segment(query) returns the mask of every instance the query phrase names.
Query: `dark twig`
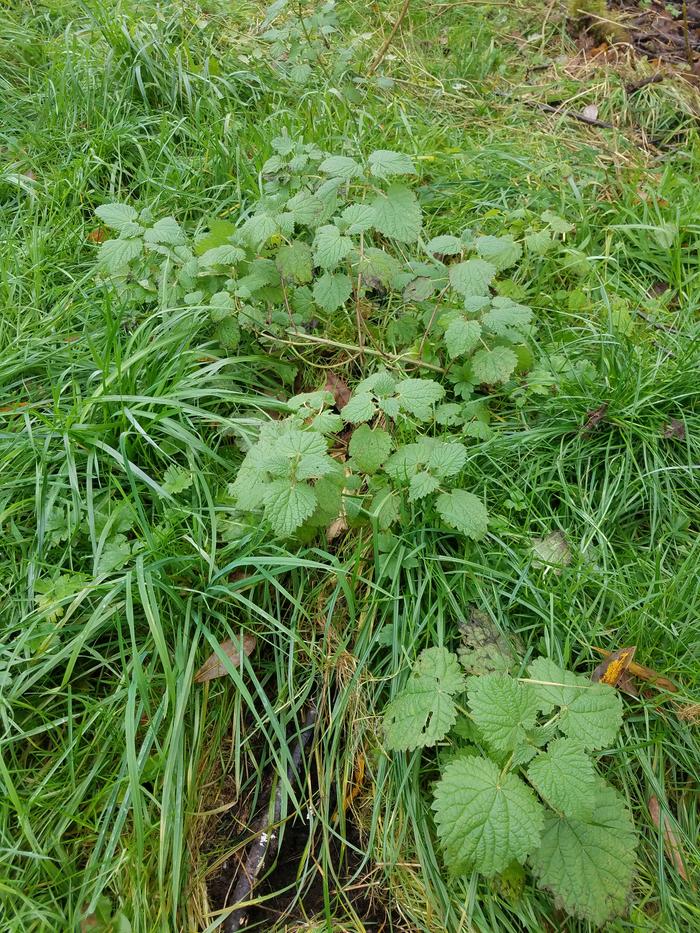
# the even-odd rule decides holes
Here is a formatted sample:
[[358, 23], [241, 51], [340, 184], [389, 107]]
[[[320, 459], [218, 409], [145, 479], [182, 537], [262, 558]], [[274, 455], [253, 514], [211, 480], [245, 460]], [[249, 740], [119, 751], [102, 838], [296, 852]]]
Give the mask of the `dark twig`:
[[[225, 933], [235, 933], [244, 927], [247, 921], [249, 904], [247, 903], [267, 859], [274, 856], [278, 847], [278, 828], [280, 820], [283, 788], [283, 782], [279, 780], [276, 788], [272, 815], [269, 811], [269, 799], [254, 827], [255, 841], [251, 844], [231, 899], [234, 909], [226, 918], [222, 928]], [[292, 759], [287, 772], [288, 781], [292, 784], [297, 778], [304, 749], [311, 736], [318, 715], [317, 706], [313, 702], [307, 713], [303, 729], [293, 748]]]
[[660, 73], [658, 73], [646, 77], [640, 80], [626, 85], [625, 90], [627, 95], [631, 96], [648, 85], [660, 83], [664, 80], [664, 75]]
[[367, 75], [370, 76], [376, 71], [384, 58], [391, 43], [407, 13], [410, 4], [410, 0], [404, 0], [403, 5], [393, 26], [388, 36], [374, 58], [368, 69]]
[[583, 113], [568, 110], [548, 104], [530, 101], [524, 101], [527, 103], [545, 112], [557, 114], [593, 126], [610, 129], [616, 128], [613, 123], [600, 120], [596, 118], [590, 117]]

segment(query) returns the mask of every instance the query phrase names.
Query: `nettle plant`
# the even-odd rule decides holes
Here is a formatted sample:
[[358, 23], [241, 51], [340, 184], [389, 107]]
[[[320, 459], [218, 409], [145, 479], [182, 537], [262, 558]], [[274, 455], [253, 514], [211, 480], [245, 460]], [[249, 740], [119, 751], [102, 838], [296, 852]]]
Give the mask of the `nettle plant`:
[[[388, 339], [401, 354], [387, 354], [396, 371], [381, 369], [361, 381], [339, 417], [328, 394], [310, 393], [290, 399], [290, 419], [261, 427], [259, 440], [247, 454], [232, 490], [240, 518], [261, 511], [278, 536], [303, 535], [329, 521], [375, 518], [382, 531], [398, 519], [408, 503], [419, 501], [449, 526], [476, 540], [487, 531], [486, 509], [475, 494], [459, 487], [459, 475], [467, 459], [466, 438], [486, 439], [490, 436], [488, 397], [499, 392], [515, 393], [519, 374], [532, 364], [533, 310], [504, 294], [495, 294], [501, 273], [518, 265], [524, 248], [514, 236], [473, 235], [470, 231], [424, 239], [422, 209], [410, 183], [417, 169], [408, 154], [378, 149], [362, 161], [346, 155], [330, 155], [285, 133], [272, 141], [273, 155], [262, 165], [260, 197], [237, 223], [216, 219], [205, 234], [192, 239], [172, 216], [158, 219], [127, 204], [107, 204], [97, 209], [98, 217], [118, 235], [100, 245], [99, 273], [135, 303], [157, 301], [168, 307], [192, 307], [194, 326], [208, 316], [215, 340], [232, 352], [242, 343], [286, 356], [286, 341], [302, 342], [320, 328], [325, 342], [358, 328], [357, 345]], [[346, 425], [356, 426], [349, 446], [350, 460], [343, 467], [327, 452]], [[436, 379], [403, 375], [400, 365], [429, 366]], [[553, 226], [547, 237], [561, 236]]]
[[[297, 535], [304, 537], [341, 519], [350, 526], [371, 520], [383, 532], [402, 517], [411, 504], [420, 500], [424, 510], [432, 509], [447, 526], [475, 540], [486, 534], [488, 517], [484, 504], [474, 493], [457, 487], [460, 473], [467, 460], [467, 448], [461, 442], [424, 436], [413, 442], [396, 447], [394, 435], [377, 424], [370, 427], [369, 420], [425, 422], [433, 418], [435, 404], [444, 394], [444, 388], [432, 379], [398, 378], [385, 371], [379, 371], [358, 384], [356, 391], [340, 415], [332, 411], [333, 394], [323, 391], [301, 394], [289, 400], [290, 417], [270, 422], [262, 426], [257, 442], [248, 450], [230, 490], [235, 507], [234, 520], [245, 529], [257, 513], [261, 511], [274, 533], [282, 537]], [[356, 425], [348, 444], [349, 458], [342, 463], [329, 454], [329, 443], [349, 424]]]
[[[636, 837], [631, 816], [621, 795], [600, 776], [593, 757], [596, 751], [610, 746], [618, 734], [622, 718], [621, 699], [613, 687], [589, 681], [540, 656], [529, 665], [526, 680], [503, 672], [466, 677], [456, 655], [439, 646], [422, 651], [403, 691], [389, 705], [385, 714], [386, 746], [394, 751], [410, 751], [442, 744], [442, 773], [435, 785], [432, 805], [438, 836], [448, 868], [455, 873], [476, 871], [488, 877], [510, 873], [526, 863], [540, 886], [552, 893], [558, 906], [575, 915], [599, 925], [625, 909], [634, 873]], [[466, 711], [456, 700], [466, 694]]]

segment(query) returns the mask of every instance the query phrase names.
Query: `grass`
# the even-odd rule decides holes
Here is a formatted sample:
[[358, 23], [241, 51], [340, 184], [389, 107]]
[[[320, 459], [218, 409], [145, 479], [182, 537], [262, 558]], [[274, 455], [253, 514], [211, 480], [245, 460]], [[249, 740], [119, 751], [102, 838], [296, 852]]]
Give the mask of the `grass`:
[[[389, 756], [382, 748], [380, 715], [423, 646], [459, 643], [458, 623], [477, 605], [529, 655], [543, 652], [588, 673], [600, 648], [636, 644], [639, 661], [678, 681], [677, 707], [655, 694], [628, 702], [624, 737], [604, 758], [610, 777], [628, 797], [640, 836], [640, 864], [630, 916], [611, 929], [676, 931], [699, 925], [695, 893], [674, 869], [646, 807], [652, 793], [670, 815], [692, 876], [698, 870], [697, 734], [690, 714], [700, 695], [697, 464], [700, 458], [697, 313], [700, 301], [697, 99], [674, 79], [628, 95], [624, 83], [647, 67], [629, 58], [597, 67], [579, 61], [557, 4], [414, 4], [381, 66], [379, 82], [337, 83], [330, 52], [300, 91], [275, 69], [255, 33], [263, 12], [254, 2], [134, 5], [124, 0], [5, 3], [0, 14], [0, 294], [1, 618], [0, 893], [7, 930], [73, 930], [98, 909], [138, 931], [215, 929], [222, 919], [215, 884], [246, 842], [246, 819], [260, 807], [267, 775], [285, 775], [308, 699], [319, 698], [319, 726], [303, 787], [285, 787], [282, 818], [292, 838], [297, 811], [307, 822], [306, 842], [288, 880], [290, 920], [264, 912], [274, 890], [256, 892], [258, 929], [368, 930], [368, 902], [383, 906], [390, 930], [581, 930], [529, 883], [518, 899], [474, 876], [450, 881], [442, 865], [424, 795], [437, 772], [421, 755]], [[538, 314], [541, 354], [593, 362], [598, 376], [558, 393], [496, 398], [496, 435], [470, 449], [464, 484], [484, 494], [493, 518], [488, 538], [466, 548], [415, 513], [392, 543], [392, 570], [371, 531], [288, 550], [261, 529], [232, 540], [224, 491], [259, 418], [293, 391], [289, 364], [261, 352], [229, 357], [213, 344], [196, 312], [159, 306], [145, 315], [94, 281], [94, 207], [118, 199], [173, 216], [195, 231], [213, 217], [237, 218], [259, 194], [258, 172], [281, 128], [333, 152], [364, 153], [380, 147], [410, 152], [421, 167], [420, 198], [435, 234], [479, 223], [488, 233], [517, 228], [519, 210], [555, 210], [576, 225], [564, 264], [545, 258], [524, 262], [517, 282]], [[343, 3], [337, 46], [353, 48], [352, 75], [361, 77], [401, 5], [387, 11]], [[233, 676], [199, 687], [192, 675], [220, 640], [244, 631], [256, 634], [258, 649]], [[350, 353], [311, 349], [301, 352], [301, 382], [315, 388], [331, 366], [351, 382], [362, 374]], [[536, 566], [531, 541], [556, 529], [565, 533], [573, 560], [560, 574]], [[574, 110], [593, 102], [616, 130], [591, 129], [532, 105], [556, 99]], [[164, 471], [175, 462], [191, 471], [193, 485], [176, 497], [163, 492]], [[118, 531], [128, 534], [129, 560], [109, 571], [109, 540]], [[582, 433], [589, 412], [608, 405], [601, 428]], [[684, 438], [664, 439], [662, 429], [675, 417], [685, 424]]]

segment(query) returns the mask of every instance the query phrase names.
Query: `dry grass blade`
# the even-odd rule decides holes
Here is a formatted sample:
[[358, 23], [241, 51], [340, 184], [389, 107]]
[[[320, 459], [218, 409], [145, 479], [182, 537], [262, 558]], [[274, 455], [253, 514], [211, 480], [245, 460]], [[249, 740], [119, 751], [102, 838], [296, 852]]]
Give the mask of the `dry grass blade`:
[[679, 841], [669, 823], [668, 815], [664, 812], [663, 819], [663, 825], [660, 805], [657, 796], [651, 796], [648, 802], [648, 808], [653, 822], [656, 827], [662, 830], [664, 847], [667, 856], [672, 863], [683, 880], [687, 881], [688, 879], [682, 848]]
[[[197, 672], [194, 679], [198, 683], [203, 683], [229, 674], [219, 653], [214, 651], [207, 659]], [[230, 638], [220, 643], [219, 648], [231, 661], [234, 666], [239, 666], [241, 662], [241, 643]], [[242, 640], [242, 648], [245, 656], [250, 656], [256, 645], [256, 640], [254, 636], [244, 633]]]

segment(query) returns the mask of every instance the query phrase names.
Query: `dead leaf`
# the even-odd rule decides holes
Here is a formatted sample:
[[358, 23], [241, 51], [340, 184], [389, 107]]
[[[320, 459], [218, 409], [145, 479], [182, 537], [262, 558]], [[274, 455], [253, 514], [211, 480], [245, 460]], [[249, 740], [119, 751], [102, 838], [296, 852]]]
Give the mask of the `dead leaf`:
[[591, 681], [607, 684], [616, 687], [619, 683], [623, 674], [627, 671], [630, 666], [636, 650], [636, 645], [619, 649], [607, 655], [604, 661], [596, 667], [591, 677]]
[[[675, 693], [678, 689], [674, 683], [667, 678], [659, 674], [654, 670], [639, 664], [630, 659], [630, 663], [627, 666], [627, 671], [636, 677], [647, 682], [660, 689]], [[591, 646], [593, 650], [604, 657], [608, 656], [609, 652], [595, 646]]]
[[508, 673], [517, 663], [515, 651], [498, 627], [485, 612], [472, 607], [468, 623], [461, 620], [458, 624], [461, 634], [461, 643], [458, 652], [462, 665], [469, 674]]
[[677, 716], [681, 721], [689, 723], [691, 725], [698, 725], [700, 722], [700, 703], [685, 704], [677, 703], [673, 705]]
[[667, 856], [683, 880], [688, 882], [688, 879], [682, 847], [671, 826], [669, 818], [665, 811], [663, 815], [663, 827], [661, 827], [662, 814], [659, 802], [656, 796], [650, 796], [648, 803], [648, 807], [653, 822], [656, 827], [662, 829], [664, 848]]
[[571, 552], [567, 541], [563, 533], [557, 530], [541, 538], [533, 539], [532, 548], [535, 558], [533, 566], [540, 568], [553, 566], [558, 568], [555, 572], [560, 573], [562, 567], [568, 566], [571, 562]]
[[331, 371], [329, 371], [324, 387], [324, 390], [332, 393], [334, 397], [337, 410], [340, 411], [349, 401], [352, 393], [344, 379]]
[[[203, 683], [229, 674], [218, 653], [214, 652], [207, 659], [194, 676], [195, 683]], [[234, 667], [238, 667], [241, 663], [240, 642], [227, 639], [220, 643], [219, 647], [223, 653], [229, 657]], [[256, 646], [256, 638], [249, 634], [243, 634], [242, 645], [245, 656], [250, 656]]]
[[675, 438], [681, 440], [685, 439], [686, 433], [685, 423], [679, 419], [672, 418], [669, 423], [664, 426], [662, 433], [662, 437], [666, 439]]
[[99, 244], [103, 243], [107, 237], [107, 230], [103, 227], [97, 227], [88, 233], [87, 237], [87, 241], [92, 243]]
[[603, 421], [607, 413], [608, 407], [608, 403], [604, 402], [596, 409], [586, 413], [586, 421], [582, 428], [582, 433], [585, 433], [594, 429]]
[[328, 527], [326, 533], [326, 539], [329, 544], [331, 542], [348, 529], [347, 517], [343, 514], [342, 514], [332, 522]]
[[598, 119], [598, 114], [599, 112], [597, 104], [589, 104], [582, 109], [582, 115], [588, 119], [593, 120]]

